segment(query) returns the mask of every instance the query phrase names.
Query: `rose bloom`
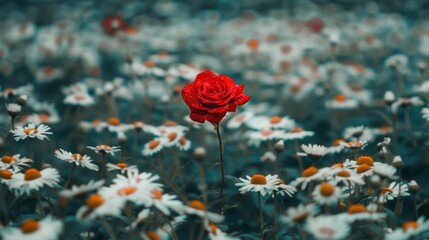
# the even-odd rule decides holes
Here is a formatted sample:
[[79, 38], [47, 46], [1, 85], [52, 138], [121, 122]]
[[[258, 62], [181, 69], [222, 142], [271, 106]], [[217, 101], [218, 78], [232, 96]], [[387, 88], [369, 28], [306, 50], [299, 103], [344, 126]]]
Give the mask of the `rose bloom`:
[[247, 96], [243, 91], [245, 85], [236, 85], [230, 77], [223, 75], [216, 75], [212, 72], [207, 70], [198, 74], [194, 82], [186, 84], [182, 91], [182, 98], [189, 107], [191, 111], [190, 118], [194, 121], [204, 123], [206, 120], [214, 124], [218, 124], [223, 119], [227, 112], [235, 112], [237, 105], [242, 105], [246, 103], [250, 100], [250, 96]]

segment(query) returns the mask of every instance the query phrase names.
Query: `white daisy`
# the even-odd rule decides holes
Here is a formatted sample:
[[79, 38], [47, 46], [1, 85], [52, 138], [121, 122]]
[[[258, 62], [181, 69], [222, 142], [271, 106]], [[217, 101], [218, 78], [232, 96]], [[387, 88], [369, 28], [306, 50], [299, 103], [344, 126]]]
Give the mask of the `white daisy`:
[[315, 215], [319, 212], [319, 209], [313, 204], [303, 205], [305, 204], [301, 204], [296, 207], [291, 207], [287, 209], [287, 213], [281, 217], [281, 221], [287, 224], [292, 226], [296, 224], [303, 223], [309, 217], [311, 217]]
[[277, 188], [276, 192], [281, 194], [283, 197], [286, 193], [289, 197], [293, 197], [292, 196], [297, 190], [294, 186], [288, 185], [286, 184], [284, 180], [280, 179], [279, 178], [278, 189]]
[[230, 129], [237, 129], [242, 126], [242, 124], [251, 119], [254, 115], [254, 113], [250, 111], [244, 111], [244, 112], [237, 114], [229, 119], [226, 125], [227, 128]]
[[70, 198], [84, 194], [88, 192], [97, 190], [101, 188], [104, 184], [104, 180], [94, 181], [95, 180], [90, 180], [87, 184], [83, 184], [79, 186], [75, 185], [72, 186], [71, 189], [63, 189], [58, 195], [64, 198]]
[[305, 153], [299, 152], [298, 151], [297, 155], [302, 156], [308, 156], [311, 160], [315, 161], [319, 159], [326, 154], [327, 147], [320, 145], [313, 144], [315, 145], [310, 144], [306, 145], [302, 144], [301, 147], [301, 148], [304, 152]]
[[368, 207], [368, 208], [361, 204], [351, 204], [348, 208], [346, 213], [340, 214], [344, 216], [344, 220], [348, 222], [352, 223], [356, 221], [384, 221], [386, 216], [386, 214], [373, 211], [369, 210], [372, 208]]
[[421, 112], [423, 117], [426, 121], [429, 121], [429, 108], [423, 108]]
[[349, 233], [351, 229], [349, 225], [346, 221], [341, 221], [340, 217], [333, 215], [335, 216], [321, 216], [309, 218], [305, 227], [305, 229], [315, 237], [315, 238], [323, 240], [331, 240], [342, 239], [346, 238]]
[[143, 203], [147, 207], [154, 207], [160, 211], [164, 214], [168, 216], [170, 215], [170, 210], [179, 211], [179, 213], [183, 206], [183, 204], [181, 201], [177, 200], [177, 196], [163, 193], [162, 190], [158, 189], [153, 189], [150, 193], [150, 198], [146, 199], [148, 200]]
[[176, 147], [177, 147], [182, 151], [186, 151], [190, 149], [191, 147], [191, 141], [188, 139], [184, 137], [181, 137], [177, 143], [176, 142]]
[[239, 190], [241, 194], [244, 194], [248, 192], [257, 192], [261, 193], [262, 196], [265, 196], [268, 192], [268, 194], [272, 194], [272, 192], [278, 189], [278, 186], [279, 180], [277, 175], [272, 175], [270, 174], [266, 176], [260, 174], [256, 174], [251, 177], [250, 176], [246, 176], [247, 179], [239, 178], [241, 182], [234, 184], [237, 186], [241, 187]]
[[392, 178], [395, 174], [397, 170], [396, 169], [396, 168], [388, 164], [382, 163], [381, 163], [373, 166], [373, 170], [376, 175], [377, 173], [380, 177], [387, 178]]
[[21, 155], [19, 154], [12, 155], [14, 156], [5, 155], [1, 158], [0, 165], [0, 169], [7, 169], [11, 168], [15, 171], [17, 171], [25, 167], [29, 167], [28, 163], [32, 163], [34, 161], [30, 159], [25, 157], [21, 157]]
[[115, 164], [107, 163], [106, 166], [108, 171], [111, 171], [120, 170], [121, 174], [123, 174], [130, 169], [137, 169], [137, 166], [134, 165], [130, 166], [128, 164], [124, 163], [119, 163]]
[[192, 200], [187, 203], [187, 205], [180, 210], [184, 212], [183, 213], [191, 215], [195, 215], [211, 222], [218, 223], [223, 221], [224, 220], [224, 216], [215, 213], [209, 212], [207, 210], [205, 205], [202, 201], [198, 200]]
[[10, 132], [14, 134], [14, 137], [16, 141], [23, 140], [27, 138], [27, 137], [32, 138], [36, 138], [40, 140], [48, 139], [49, 138], [45, 135], [49, 135], [53, 133], [48, 131], [51, 129], [47, 126], [43, 124], [41, 124], [36, 128], [35, 124], [30, 123], [27, 127], [22, 128], [24, 127], [19, 126], [14, 129], [11, 129]]
[[89, 196], [86, 201], [85, 205], [80, 208], [79, 209], [76, 214], [76, 218], [80, 220], [84, 220], [91, 221], [98, 217], [109, 216], [118, 216], [121, 214], [123, 203], [124, 205], [124, 199], [117, 197], [107, 197], [96, 193]]
[[331, 172], [332, 171], [328, 168], [323, 168], [319, 169], [313, 166], [312, 166], [302, 171], [302, 177], [298, 177], [298, 178], [291, 182], [291, 185], [295, 187], [301, 186], [301, 190], [305, 189], [307, 185], [311, 182], [316, 181], [322, 181], [326, 179]]
[[62, 149], [59, 149], [55, 150], [55, 156], [59, 159], [70, 163], [74, 163], [75, 165], [85, 167], [91, 170], [98, 171], [99, 167], [95, 164], [92, 163], [92, 159], [87, 155], [82, 155], [78, 153], [73, 153], [66, 151]]
[[386, 238], [387, 240], [408, 239], [421, 239], [416, 236], [418, 236], [423, 233], [427, 233], [429, 230], [429, 221], [425, 221], [425, 217], [421, 216], [417, 221], [406, 221], [402, 223], [402, 227], [394, 230], [393, 232], [386, 234]]
[[1, 231], [1, 236], [2, 234], [4, 240], [14, 240], [18, 239], [23, 240], [33, 240], [37, 239], [52, 240], [57, 240], [62, 232], [63, 224], [60, 220], [57, 220], [50, 216], [49, 216], [41, 220], [29, 219], [24, 221], [20, 224], [19, 228], [6, 228]]
[[21, 111], [21, 105], [14, 103], [8, 103], [10, 104], [6, 104], [6, 108], [9, 115], [13, 118], [19, 115]]
[[145, 156], [151, 156], [157, 153], [162, 150], [165, 146], [166, 140], [165, 138], [156, 138], [151, 141], [145, 144], [142, 153]]
[[393, 199], [398, 197], [399, 196], [405, 197], [406, 196], [410, 196], [409, 192], [409, 188], [408, 184], [404, 183], [402, 184], [398, 184], [395, 180], [395, 182], [390, 183], [389, 187], [383, 188], [383, 193], [385, 201], [388, 200], [393, 200]]
[[411, 98], [399, 98], [393, 103], [391, 107], [393, 112], [397, 112], [399, 107], [403, 107], [418, 106], [423, 106], [424, 104], [424, 102], [418, 97], [413, 97]]
[[327, 107], [325, 108], [331, 109], [342, 110], [353, 109], [357, 108], [359, 106], [359, 102], [357, 100], [348, 98], [344, 95], [342, 94], [338, 94], [340, 95], [336, 95], [334, 99], [326, 101], [325, 106]]
[[312, 194], [314, 201], [321, 205], [330, 205], [337, 204], [340, 198], [341, 194], [341, 192], [339, 188], [334, 185], [327, 182], [324, 182], [316, 186]]
[[363, 185], [365, 184], [362, 176], [358, 174], [354, 171], [350, 169], [345, 168], [343, 169], [342, 169], [336, 173], [335, 173], [331, 182], [337, 185], [340, 183], [341, 183], [346, 186], [352, 185], [351, 186], [359, 185]]
[[95, 102], [92, 96], [85, 92], [74, 92], [74, 93], [67, 95], [63, 102], [66, 104], [75, 106], [79, 106], [86, 107], [91, 106], [95, 104]]
[[60, 176], [58, 170], [54, 168], [46, 168], [41, 171], [34, 168], [29, 168], [23, 173], [17, 173], [12, 175], [12, 179], [9, 183], [9, 187], [12, 189], [19, 190], [19, 194], [29, 194], [33, 190], [37, 190], [45, 186], [56, 187], [60, 180]]
[[93, 150], [98, 154], [111, 154], [113, 156], [115, 152], [120, 152], [121, 150], [120, 146], [111, 146], [103, 144], [101, 145], [97, 145], [96, 147], [88, 146], [86, 147]]
[[314, 132], [310, 131], [305, 131], [303, 128], [295, 127], [296, 128], [292, 128], [289, 132], [284, 133], [282, 137], [283, 140], [291, 140], [302, 139], [306, 137], [310, 137], [314, 135]]

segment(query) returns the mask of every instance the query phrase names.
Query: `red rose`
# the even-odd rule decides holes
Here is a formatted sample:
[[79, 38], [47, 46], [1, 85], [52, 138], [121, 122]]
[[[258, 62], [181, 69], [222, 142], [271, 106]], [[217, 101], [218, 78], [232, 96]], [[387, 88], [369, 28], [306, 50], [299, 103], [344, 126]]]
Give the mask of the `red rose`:
[[120, 16], [116, 15], [112, 15], [105, 18], [102, 23], [102, 26], [104, 30], [107, 34], [112, 35], [118, 31], [123, 30], [127, 28], [127, 25], [124, 19]]
[[189, 107], [191, 111], [190, 118], [195, 121], [202, 123], [206, 120], [212, 123], [218, 124], [228, 112], [235, 112], [237, 105], [242, 105], [250, 100], [250, 97], [243, 93], [244, 85], [236, 85], [230, 77], [223, 75], [217, 75], [208, 70], [198, 74], [194, 82], [186, 84], [182, 91], [182, 96], [185, 102]]

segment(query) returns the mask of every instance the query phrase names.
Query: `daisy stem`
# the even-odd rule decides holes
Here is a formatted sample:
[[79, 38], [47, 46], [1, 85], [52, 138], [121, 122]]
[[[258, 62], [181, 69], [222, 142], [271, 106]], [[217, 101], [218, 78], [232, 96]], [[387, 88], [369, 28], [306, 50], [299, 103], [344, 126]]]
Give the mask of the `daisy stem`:
[[392, 123], [393, 137], [392, 135], [393, 141], [393, 148], [394, 154], [397, 154], [398, 150], [398, 146], [397, 137], [398, 135], [396, 126], [397, 118], [396, 114], [390, 109], [392, 118]]
[[220, 132], [220, 129], [218, 124], [215, 125], [215, 130], [216, 130], [219, 143], [220, 156], [221, 162], [221, 186], [219, 194], [219, 214], [222, 214], [223, 203], [222, 200], [223, 196], [224, 180], [225, 176], [224, 169], [224, 165], [223, 148], [223, 144]]
[[258, 193], [258, 197], [259, 211], [260, 209], [259, 213], [260, 227], [260, 239], [262, 240], [263, 238], [263, 227], [264, 223], [263, 216], [263, 211], [261, 201], [261, 195], [259, 191]]
[[132, 239], [132, 234], [133, 236], [132, 229], [133, 231], [132, 225], [133, 221], [134, 221], [132, 213], [132, 208], [130, 204], [131, 203], [126, 203], [125, 208], [125, 212], [129, 220], [130, 226], [129, 225], [128, 236], [128, 240]]
[[104, 153], [102, 153], [101, 165], [100, 176], [101, 179], [105, 179], [105, 169], [106, 171], [105, 167], [106, 169], [105, 164], [106, 154]]
[[412, 195], [413, 206], [414, 205], [416, 219], [418, 219], [418, 210], [416, 198], [416, 194], [414, 192]]
[[396, 201], [395, 207], [395, 211], [394, 212], [396, 217], [400, 214], [401, 210], [400, 207], [401, 191], [402, 190], [401, 187], [400, 172], [399, 173], [399, 179], [397, 180], [398, 188], [398, 195]]
[[64, 186], [64, 189], [67, 189], [69, 185], [71, 178], [75, 169], [76, 165], [75, 166], [74, 162], [72, 166], [66, 182]]
[[[32, 160], [33, 158], [33, 141], [30, 137], [29, 142], [29, 155]], [[30, 163], [30, 166], [33, 166], [31, 165], [35, 162], [34, 161]]]
[[398, 84], [398, 88], [397, 90], [398, 92], [397, 91], [398, 96], [402, 96], [403, 92], [403, 77], [401, 73], [397, 70], [396, 71], [396, 76]]
[[414, 136], [411, 123], [410, 118], [409, 109], [407, 108], [405, 112], [405, 120], [407, 128], [409, 132], [410, 136], [412, 140], [413, 146], [416, 147], [417, 145], [417, 143], [414, 137]]
[[[300, 169], [301, 174], [302, 173], [304, 169], [303, 166], [302, 160], [300, 155], [297, 155], [299, 165]], [[298, 153], [300, 151], [299, 146], [299, 144], [297, 140], [295, 140], [294, 143], [295, 147], [295, 151]]]
[[2, 207], [3, 207], [4, 221], [4, 225], [7, 226], [9, 222], [9, 215], [8, 208], [6, 204], [6, 200], [5, 196], [7, 191], [7, 189], [4, 189], [4, 184], [0, 184], [0, 191], [1, 195], [0, 199]]
[[112, 240], [116, 240], [116, 238], [115, 234], [112, 229], [112, 228], [109, 223], [108, 223], [104, 217], [101, 217], [100, 220], [102, 224], [106, 230], [108, 234], [110, 239]]
[[45, 215], [42, 203], [41, 194], [38, 192], [36, 192], [36, 196], [38, 200], [38, 203], [41, 216], [44, 217]]
[[[277, 224], [278, 214], [278, 205], [277, 196], [277, 192], [274, 191], [274, 221], [273, 225], [275, 228]], [[278, 238], [277, 233], [275, 233], [275, 239], [277, 240]]]

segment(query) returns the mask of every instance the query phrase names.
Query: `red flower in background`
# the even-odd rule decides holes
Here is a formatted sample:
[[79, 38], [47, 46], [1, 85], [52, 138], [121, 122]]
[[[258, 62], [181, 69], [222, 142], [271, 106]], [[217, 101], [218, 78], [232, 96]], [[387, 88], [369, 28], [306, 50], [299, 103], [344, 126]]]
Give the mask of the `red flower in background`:
[[319, 18], [316, 17], [307, 22], [307, 26], [313, 31], [315, 32], [319, 32], [322, 31], [325, 26], [325, 24], [323, 20]]
[[105, 18], [102, 23], [102, 26], [106, 34], [112, 35], [119, 31], [125, 30], [127, 27], [127, 25], [125, 21], [121, 16], [117, 15], [113, 15]]
[[207, 70], [198, 74], [194, 82], [186, 84], [182, 91], [182, 96], [185, 102], [189, 107], [191, 111], [190, 118], [197, 122], [204, 123], [206, 120], [217, 125], [223, 118], [227, 112], [235, 112], [237, 105], [242, 105], [246, 103], [250, 100], [250, 96], [247, 96], [243, 91], [245, 85], [236, 85], [230, 77], [223, 75], [217, 75], [210, 71]]

